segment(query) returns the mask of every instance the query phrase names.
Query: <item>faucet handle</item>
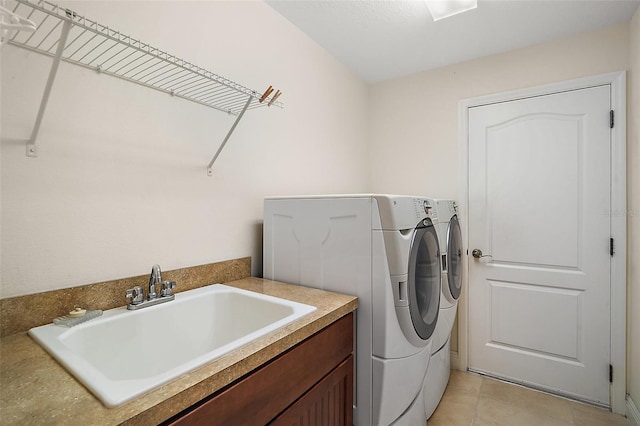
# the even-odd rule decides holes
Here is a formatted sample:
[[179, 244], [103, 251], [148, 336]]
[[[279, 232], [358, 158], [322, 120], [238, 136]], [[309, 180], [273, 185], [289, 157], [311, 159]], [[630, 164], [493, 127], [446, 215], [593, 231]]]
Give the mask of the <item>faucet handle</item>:
[[173, 290], [176, 286], [176, 282], [174, 281], [163, 281], [161, 287], [161, 296], [164, 297], [168, 297], [173, 295]]
[[131, 305], [136, 305], [142, 303], [144, 300], [144, 296], [142, 288], [140, 286], [136, 286], [131, 289], [126, 290], [126, 297], [131, 300]]

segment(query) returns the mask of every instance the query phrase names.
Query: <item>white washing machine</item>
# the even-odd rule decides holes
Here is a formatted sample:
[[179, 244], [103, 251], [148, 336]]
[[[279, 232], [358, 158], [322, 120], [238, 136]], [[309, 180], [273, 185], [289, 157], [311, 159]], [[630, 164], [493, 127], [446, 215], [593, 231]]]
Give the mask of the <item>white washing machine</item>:
[[425, 409], [428, 419], [432, 415], [440, 401], [447, 385], [450, 374], [450, 337], [457, 310], [457, 304], [462, 290], [462, 258], [463, 252], [461, 231], [457, 213], [457, 203], [453, 200], [435, 200], [438, 220], [436, 227], [440, 244], [442, 275], [442, 294], [440, 301], [439, 319], [432, 340], [432, 353], [426, 377], [424, 393], [425, 401]]
[[264, 251], [263, 272], [264, 278], [293, 283], [354, 295], [359, 298], [356, 321], [354, 421], [356, 425], [414, 425], [426, 423], [423, 392], [425, 376], [432, 351], [432, 336], [438, 320], [441, 285], [440, 249], [435, 225], [435, 203], [431, 200], [418, 197], [382, 195], [331, 195], [302, 197], [271, 197], [264, 200]]

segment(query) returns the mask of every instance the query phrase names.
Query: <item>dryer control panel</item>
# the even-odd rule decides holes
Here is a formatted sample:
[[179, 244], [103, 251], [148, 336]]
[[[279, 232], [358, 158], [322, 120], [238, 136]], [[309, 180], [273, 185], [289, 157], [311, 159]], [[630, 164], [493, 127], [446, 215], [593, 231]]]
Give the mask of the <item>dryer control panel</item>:
[[407, 196], [379, 195], [375, 195], [380, 215], [382, 229], [387, 230], [393, 230], [414, 229], [424, 218], [430, 218], [433, 223], [437, 223], [437, 217], [436, 204], [434, 200], [427, 198]]
[[453, 216], [457, 214], [458, 208], [457, 204], [455, 200], [445, 199], [435, 199], [436, 207], [439, 217], [442, 219], [441, 222], [448, 222]]

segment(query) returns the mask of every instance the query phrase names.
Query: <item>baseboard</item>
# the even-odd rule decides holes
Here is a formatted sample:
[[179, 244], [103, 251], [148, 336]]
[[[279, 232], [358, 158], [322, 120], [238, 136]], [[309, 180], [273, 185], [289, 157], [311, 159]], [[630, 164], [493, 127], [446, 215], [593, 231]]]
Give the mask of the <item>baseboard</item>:
[[466, 365], [462, 365], [461, 359], [460, 358], [458, 352], [455, 352], [451, 351], [450, 356], [450, 368], [454, 370], [466, 371]]
[[629, 394], [626, 397], [626, 415], [629, 422], [631, 426], [640, 426], [640, 412], [637, 406]]

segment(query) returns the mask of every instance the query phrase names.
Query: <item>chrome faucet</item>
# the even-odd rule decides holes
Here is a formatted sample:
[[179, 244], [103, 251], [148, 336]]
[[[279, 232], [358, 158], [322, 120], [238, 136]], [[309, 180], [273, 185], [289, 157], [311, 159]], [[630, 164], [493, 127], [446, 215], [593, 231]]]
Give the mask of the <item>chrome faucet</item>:
[[[156, 264], [152, 268], [149, 282], [147, 298], [144, 297], [143, 290], [140, 286], [136, 286], [133, 288], [126, 291], [126, 296], [130, 301], [126, 308], [130, 310], [135, 310], [174, 300], [175, 296], [173, 290], [177, 284], [173, 281], [162, 281], [162, 276], [160, 266]], [[156, 285], [161, 284], [160, 295], [159, 297], [156, 291]]]
[[147, 298], [150, 300], [154, 299], [158, 296], [155, 289], [156, 284], [162, 284], [162, 275], [160, 266], [157, 264], [152, 267], [149, 283], [149, 289]]

